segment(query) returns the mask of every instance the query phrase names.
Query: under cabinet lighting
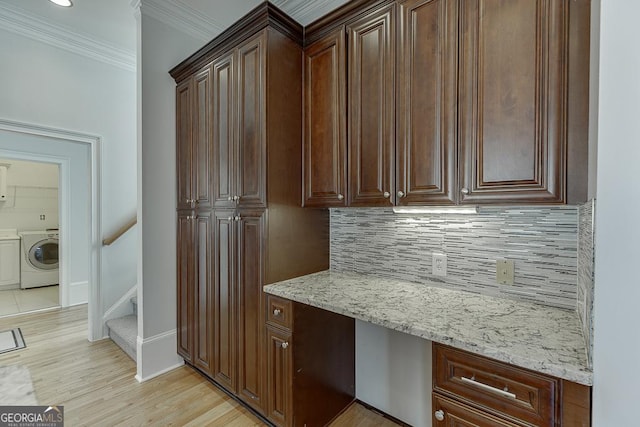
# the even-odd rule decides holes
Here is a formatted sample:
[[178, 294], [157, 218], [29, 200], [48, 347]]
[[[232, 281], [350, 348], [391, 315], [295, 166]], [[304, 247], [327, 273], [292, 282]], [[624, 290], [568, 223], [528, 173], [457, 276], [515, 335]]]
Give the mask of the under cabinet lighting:
[[449, 207], [445, 206], [438, 207], [420, 206], [402, 206], [400, 207], [393, 207], [393, 212], [397, 214], [443, 214], [447, 213], [454, 214], [474, 214], [478, 213], [478, 206], [453, 206]]
[[66, 7], [70, 7], [73, 5], [71, 1], [69, 0], [48, 0], [55, 4], [61, 6]]

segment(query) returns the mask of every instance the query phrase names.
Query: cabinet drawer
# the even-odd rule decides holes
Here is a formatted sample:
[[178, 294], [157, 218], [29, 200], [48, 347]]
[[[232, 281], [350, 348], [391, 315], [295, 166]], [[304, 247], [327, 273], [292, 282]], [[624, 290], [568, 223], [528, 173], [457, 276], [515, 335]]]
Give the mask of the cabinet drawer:
[[433, 427], [445, 426], [466, 427], [520, 427], [520, 426], [457, 402], [435, 394], [433, 396]]
[[479, 356], [440, 345], [434, 343], [434, 391], [456, 396], [474, 406], [483, 407], [538, 426], [554, 426], [556, 421], [555, 405], [558, 386], [556, 379]]
[[269, 295], [267, 297], [267, 321], [279, 325], [288, 329], [292, 329], [292, 322], [293, 318], [292, 314], [292, 301]]

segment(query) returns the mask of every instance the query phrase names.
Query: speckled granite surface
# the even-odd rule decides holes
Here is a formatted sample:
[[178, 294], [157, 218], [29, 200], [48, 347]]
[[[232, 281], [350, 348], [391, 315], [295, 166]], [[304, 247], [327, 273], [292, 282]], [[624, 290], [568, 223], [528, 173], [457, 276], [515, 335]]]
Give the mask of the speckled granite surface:
[[265, 286], [265, 292], [437, 342], [445, 344], [512, 364], [586, 385], [592, 385], [592, 372], [587, 366], [585, 343], [577, 315], [575, 311], [433, 287], [390, 279], [384, 279], [361, 274], [325, 271]]

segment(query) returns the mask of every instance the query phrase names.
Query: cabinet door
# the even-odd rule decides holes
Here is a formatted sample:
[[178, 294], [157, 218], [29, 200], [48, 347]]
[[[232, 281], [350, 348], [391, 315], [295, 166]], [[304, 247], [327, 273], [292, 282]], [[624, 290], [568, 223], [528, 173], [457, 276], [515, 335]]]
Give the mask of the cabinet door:
[[[237, 127], [238, 131], [237, 152], [237, 194], [240, 206], [266, 207], [266, 106], [265, 102], [266, 80], [266, 56], [265, 52], [266, 32], [263, 31], [257, 36], [247, 41], [238, 48], [238, 86], [237, 90], [238, 108]], [[285, 94], [274, 94], [274, 96], [285, 96]]]
[[424, 204], [453, 204], [456, 199], [456, 165], [457, 159], [456, 146], [457, 108], [458, 12], [458, 2], [443, 0], [407, 0], [399, 3], [400, 11], [398, 52], [398, 98], [397, 119], [398, 127], [396, 205]]
[[341, 29], [308, 46], [304, 53], [304, 86], [303, 91], [304, 101], [303, 168], [304, 192], [303, 205], [313, 207], [345, 206], [347, 154], [346, 149], [346, 106], [345, 93], [346, 89], [345, 40], [345, 29]]
[[193, 103], [194, 107], [193, 118], [193, 171], [194, 196], [195, 202], [200, 208], [207, 208], [211, 207], [211, 172], [212, 168], [211, 135], [212, 130], [211, 121], [211, 67], [208, 65], [194, 77], [193, 95], [194, 99]]
[[461, 27], [460, 88], [460, 128], [462, 180], [461, 202], [466, 203], [552, 203], [565, 201], [566, 173], [566, 99], [568, 2], [563, 0], [469, 0], [461, 3], [460, 16]]
[[211, 271], [213, 224], [211, 211], [198, 212], [195, 222], [195, 233], [196, 241], [194, 246], [196, 251], [195, 256], [197, 277], [194, 284], [194, 311], [193, 315], [194, 321], [194, 365], [207, 374], [212, 375], [213, 325], [212, 319], [213, 313], [213, 287]]
[[348, 150], [349, 165], [348, 204], [352, 206], [392, 206], [391, 194], [394, 190], [395, 112], [395, 5], [392, 4], [347, 26], [349, 60], [348, 70], [349, 106], [348, 133], [349, 137]]
[[287, 426], [291, 425], [293, 384], [292, 379], [292, 363], [291, 332], [287, 330], [283, 330], [267, 325], [267, 397], [268, 401], [267, 406], [267, 416], [272, 422], [278, 426]]
[[0, 286], [5, 285], [13, 285], [20, 284], [20, 242], [19, 238], [14, 240], [0, 240]]
[[178, 353], [190, 364], [193, 360], [194, 295], [195, 279], [194, 242], [195, 226], [194, 215], [193, 211], [179, 211], [177, 218], [177, 331]]
[[[462, 427], [518, 427], [518, 425], [504, 420], [484, 411], [480, 411], [453, 400], [434, 394], [432, 409], [434, 413], [433, 420], [433, 426]], [[438, 415], [444, 417], [441, 421]]]
[[235, 207], [235, 170], [234, 166], [235, 162], [235, 131], [234, 113], [235, 109], [235, 56], [232, 52], [223, 56], [214, 62], [212, 68], [213, 116], [212, 120], [213, 134], [212, 140], [214, 175], [213, 183], [214, 189], [214, 203], [216, 207]]
[[236, 338], [236, 314], [237, 316], [235, 286], [236, 276], [235, 269], [236, 247], [235, 243], [236, 233], [236, 223], [233, 210], [215, 210], [215, 222], [213, 260], [214, 301], [213, 318], [213, 376], [216, 381], [231, 391], [236, 391], [237, 381], [236, 358], [237, 353]]
[[177, 209], [189, 209], [193, 207], [191, 201], [193, 197], [193, 141], [192, 112], [193, 108], [192, 103], [192, 79], [188, 79], [177, 86], [176, 91], [176, 143]]
[[242, 211], [240, 215], [238, 234], [238, 278], [237, 282], [238, 298], [238, 334], [239, 349], [238, 356], [239, 378], [238, 395], [246, 402], [262, 411], [264, 407], [264, 391], [263, 376], [264, 370], [263, 343], [264, 323], [262, 287], [264, 283], [264, 221], [264, 211]]

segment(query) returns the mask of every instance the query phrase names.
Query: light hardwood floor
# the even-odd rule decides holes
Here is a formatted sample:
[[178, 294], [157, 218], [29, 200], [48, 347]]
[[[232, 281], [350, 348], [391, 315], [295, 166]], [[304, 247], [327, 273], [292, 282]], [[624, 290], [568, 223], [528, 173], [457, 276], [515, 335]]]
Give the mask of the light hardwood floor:
[[[87, 341], [87, 306], [71, 308], [5, 318], [0, 318], [0, 331], [17, 327], [21, 328], [27, 348], [0, 355], [0, 366], [20, 364], [29, 368], [39, 403], [43, 405], [64, 405], [66, 426], [224, 426], [239, 427], [264, 425], [261, 421], [190, 368], [182, 367], [141, 384], [134, 379], [136, 365], [110, 339], [92, 343]], [[331, 427], [367, 427], [372, 426], [389, 427], [397, 425], [357, 404], [352, 406], [333, 423]]]

